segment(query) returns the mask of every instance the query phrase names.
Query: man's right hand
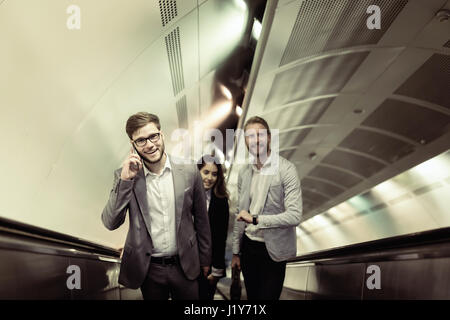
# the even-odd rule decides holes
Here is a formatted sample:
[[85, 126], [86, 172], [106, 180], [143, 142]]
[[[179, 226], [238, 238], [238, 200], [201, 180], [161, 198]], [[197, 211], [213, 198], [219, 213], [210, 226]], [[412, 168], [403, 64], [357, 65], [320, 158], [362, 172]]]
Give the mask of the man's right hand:
[[240, 260], [240, 256], [237, 254], [233, 254], [231, 264], [231, 266], [232, 270], [235, 266], [239, 269], [237, 270], [241, 270]]
[[123, 162], [121, 174], [121, 179], [124, 180], [132, 180], [142, 168], [143, 165], [139, 155], [135, 154], [132, 146], [130, 152], [130, 153], [124, 162]]

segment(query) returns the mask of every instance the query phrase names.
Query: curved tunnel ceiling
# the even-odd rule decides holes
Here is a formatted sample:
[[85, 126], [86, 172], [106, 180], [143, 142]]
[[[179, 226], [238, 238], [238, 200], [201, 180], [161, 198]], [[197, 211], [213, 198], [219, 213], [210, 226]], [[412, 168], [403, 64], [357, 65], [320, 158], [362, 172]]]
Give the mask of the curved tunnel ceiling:
[[[379, 183], [445, 151], [450, 148], [450, 52], [447, 44], [450, 38], [448, 21], [440, 21], [434, 16], [440, 8], [450, 8], [450, 2], [446, 0], [427, 1], [405, 0], [352, 1], [305, 0], [301, 1], [278, 1], [273, 14], [273, 23], [264, 30], [268, 35], [253, 92], [247, 101], [248, 107], [247, 117], [260, 114], [267, 119], [270, 127], [279, 129], [279, 153], [296, 164], [301, 181], [304, 200], [304, 221], [356, 195], [363, 193]], [[382, 26], [380, 30], [369, 30], [366, 25], [368, 5], [377, 5], [381, 8]]]

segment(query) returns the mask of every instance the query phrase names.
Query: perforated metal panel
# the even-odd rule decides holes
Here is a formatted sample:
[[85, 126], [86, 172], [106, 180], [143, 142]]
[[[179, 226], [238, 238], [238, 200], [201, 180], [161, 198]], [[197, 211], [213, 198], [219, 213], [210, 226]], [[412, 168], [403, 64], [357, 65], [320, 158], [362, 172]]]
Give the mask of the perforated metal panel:
[[433, 54], [413, 75], [409, 77], [403, 85], [399, 87], [395, 93], [431, 102], [442, 106], [446, 108], [450, 108], [450, 56], [441, 54]]
[[365, 157], [342, 151], [338, 150], [333, 150], [324, 158], [322, 162], [341, 167], [348, 170], [353, 171], [367, 178], [378, 172], [384, 168], [384, 165], [376, 161], [369, 159]]
[[178, 119], [178, 124], [179, 128], [183, 128], [188, 129], [188, 116], [187, 107], [186, 96], [184, 95], [183, 97], [176, 102], [176, 106]]
[[182, 60], [180, 40], [180, 36], [179, 27], [176, 27], [169, 35], [165, 37], [165, 40], [168, 57], [171, 74], [174, 95], [176, 95], [184, 89], [184, 77]]
[[450, 117], [442, 113], [413, 104], [391, 99], [387, 99], [370, 115], [364, 120], [363, 125], [383, 129], [409, 138], [423, 144], [426, 144], [436, 139], [446, 133], [450, 131]]
[[159, 0], [159, 4], [161, 17], [161, 21], [163, 26], [167, 25], [170, 21], [178, 15], [176, 1], [170, 0]]
[[308, 98], [327, 94], [339, 93], [370, 52], [365, 51], [329, 57], [303, 64], [297, 67], [289, 69], [276, 75], [267, 99], [265, 104], [265, 108], [269, 108]]
[[449, 48], [450, 48], [450, 40], [448, 41], [444, 44], [444, 47]]
[[362, 180], [355, 176], [332, 168], [318, 165], [314, 169], [309, 172], [308, 176], [317, 177], [328, 180], [344, 187], [350, 188], [362, 181]]
[[339, 146], [365, 153], [383, 160], [392, 163], [411, 153], [415, 150], [414, 146], [394, 138], [381, 134], [360, 129], [355, 129], [341, 142]]
[[[360, 45], [374, 44], [378, 42], [404, 7], [408, 1], [403, 0], [308, 0], [302, 2], [297, 18], [281, 61], [280, 66], [304, 57], [334, 49], [350, 47]], [[367, 28], [366, 21], [369, 16], [366, 10], [371, 5], [377, 5], [381, 11], [381, 29], [375, 29], [371, 30]]]

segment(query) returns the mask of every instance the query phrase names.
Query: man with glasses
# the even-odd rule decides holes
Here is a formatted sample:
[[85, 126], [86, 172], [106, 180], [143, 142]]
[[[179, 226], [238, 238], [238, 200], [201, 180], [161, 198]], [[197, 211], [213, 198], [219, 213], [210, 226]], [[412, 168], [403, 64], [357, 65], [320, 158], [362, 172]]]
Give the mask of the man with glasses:
[[181, 165], [181, 160], [165, 154], [164, 136], [161, 130], [159, 119], [156, 115], [144, 112], [140, 112], [127, 119], [126, 130], [132, 147], [121, 168], [116, 171], [112, 190], [107, 204], [102, 213], [103, 224], [110, 230], [116, 229], [124, 222], [127, 210], [129, 214], [129, 229], [123, 252], [119, 281], [124, 286], [135, 289], [141, 288], [144, 299], [160, 300], [169, 298], [187, 300], [198, 299], [198, 285], [197, 278], [202, 271], [207, 276], [211, 259], [211, 236], [202, 181], [198, 169], [193, 165]]

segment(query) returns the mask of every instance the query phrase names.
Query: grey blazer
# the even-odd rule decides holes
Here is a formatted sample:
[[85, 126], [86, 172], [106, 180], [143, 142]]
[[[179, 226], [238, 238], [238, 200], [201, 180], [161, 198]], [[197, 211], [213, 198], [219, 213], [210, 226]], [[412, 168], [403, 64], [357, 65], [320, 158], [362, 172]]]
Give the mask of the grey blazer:
[[[278, 169], [274, 174], [269, 177], [270, 181], [265, 188], [259, 191], [265, 194], [265, 203], [261, 213], [258, 218], [258, 227], [263, 230], [263, 235], [267, 250], [271, 258], [275, 261], [283, 261], [296, 256], [297, 241], [296, 240], [296, 227], [300, 222], [302, 214], [302, 203], [300, 183], [295, 166], [289, 161], [279, 155], [278, 164]], [[238, 180], [238, 213], [242, 210], [248, 211], [250, 207], [250, 189], [253, 172], [252, 166], [249, 164], [242, 168], [239, 173]], [[242, 240], [246, 224], [244, 221], [235, 221], [233, 235], [233, 254], [239, 254], [241, 250]]]
[[[119, 277], [119, 283], [127, 287], [136, 289], [141, 286], [147, 274], [150, 263], [152, 252], [151, 226], [144, 173], [143, 169], [139, 171], [138, 175], [131, 181], [120, 180], [121, 169], [115, 170], [113, 187], [108, 201], [102, 213], [102, 221], [106, 228], [110, 230], [117, 229], [124, 221], [128, 210], [129, 216], [129, 228], [124, 248]], [[198, 277], [201, 266], [211, 266], [211, 238], [209, 222], [206, 207], [205, 193], [199, 171], [195, 165], [181, 165], [174, 163], [173, 158], [169, 157], [171, 163], [175, 197], [176, 233], [176, 238], [181, 267], [188, 279], [192, 280]]]

